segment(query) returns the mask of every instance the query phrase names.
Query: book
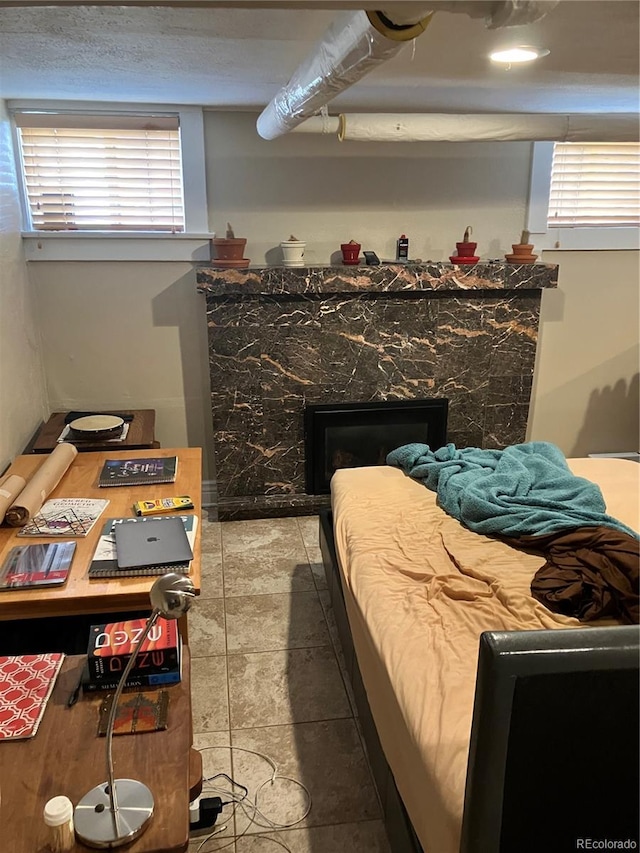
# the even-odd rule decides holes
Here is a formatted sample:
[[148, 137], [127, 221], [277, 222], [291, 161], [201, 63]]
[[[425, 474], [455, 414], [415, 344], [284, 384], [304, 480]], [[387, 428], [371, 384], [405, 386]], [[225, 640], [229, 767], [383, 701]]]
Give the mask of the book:
[[[153, 517], [128, 517], [126, 518], [116, 518], [107, 520], [103, 526], [88, 572], [89, 578], [132, 577], [138, 577], [159, 575], [169, 571], [185, 575], [189, 574], [190, 562], [169, 565], [159, 565], [140, 568], [118, 568], [115, 535], [115, 525], [127, 523], [144, 524], [154, 521]], [[198, 515], [181, 515], [179, 517], [184, 525], [189, 543], [193, 551], [198, 521]]]
[[149, 485], [172, 483], [176, 478], [178, 460], [176, 456], [170, 457], [156, 457], [132, 459], [106, 460], [100, 473], [98, 487]]
[[35, 735], [42, 719], [50, 696], [63, 663], [64, 657], [63, 653], [46, 653], [32, 655], [0, 656], [0, 740], [29, 738]]
[[72, 536], [83, 537], [87, 535], [109, 503], [109, 500], [81, 498], [60, 498], [48, 500], [41, 509], [18, 533], [18, 537], [37, 536]]
[[[143, 689], [151, 687], [168, 686], [178, 683], [182, 680], [181, 669], [177, 669], [169, 672], [144, 675], [130, 676], [125, 684], [125, 688], [136, 688]], [[103, 691], [116, 691], [120, 680], [95, 680], [90, 677], [87, 670], [84, 670], [81, 682], [83, 692], [88, 693]]]
[[26, 544], [13, 547], [9, 552], [0, 570], [0, 591], [19, 588], [56, 586], [64, 583], [67, 579], [76, 545], [76, 542], [57, 542], [41, 544]]
[[[94, 625], [90, 629], [87, 656], [89, 677], [93, 680], [118, 680], [124, 670], [132, 652], [143, 633], [147, 622], [144, 617], [130, 620]], [[132, 676], [158, 674], [179, 670], [180, 662], [181, 641], [176, 621], [160, 619], [151, 629], [140, 650], [131, 673]]]

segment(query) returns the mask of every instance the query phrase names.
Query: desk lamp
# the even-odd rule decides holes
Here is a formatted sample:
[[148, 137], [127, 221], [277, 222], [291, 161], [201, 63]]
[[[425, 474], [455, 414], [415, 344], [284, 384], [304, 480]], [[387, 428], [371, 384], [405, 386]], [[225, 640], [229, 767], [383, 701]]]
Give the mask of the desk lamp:
[[150, 631], [160, 617], [167, 619], [177, 619], [189, 610], [195, 591], [192, 581], [188, 578], [174, 573], [169, 573], [157, 579], [151, 588], [150, 597], [153, 610], [125, 668], [114, 695], [107, 724], [106, 737], [106, 755], [107, 781], [91, 789], [80, 801], [73, 812], [76, 835], [80, 841], [91, 847], [103, 849], [117, 847], [129, 843], [145, 831], [153, 814], [154, 806], [153, 796], [147, 785], [132, 779], [114, 779], [112, 748], [113, 732], [118, 702], [141, 647]]

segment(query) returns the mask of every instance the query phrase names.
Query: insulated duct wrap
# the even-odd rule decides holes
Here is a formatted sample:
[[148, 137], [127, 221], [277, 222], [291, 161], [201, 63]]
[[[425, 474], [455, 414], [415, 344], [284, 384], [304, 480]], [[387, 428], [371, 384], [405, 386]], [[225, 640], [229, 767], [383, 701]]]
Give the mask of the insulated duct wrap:
[[338, 137], [341, 141], [406, 142], [520, 141], [617, 142], [633, 142], [639, 139], [639, 123], [637, 114], [585, 114], [579, 115], [531, 114], [527, 115], [511, 114], [482, 115], [416, 114], [350, 114], [341, 116]]
[[488, 28], [519, 26], [539, 20], [557, 4], [557, 0], [457, 0], [431, 0], [427, 9], [417, 11], [414, 3], [395, 3], [391, 8], [375, 12], [347, 12], [336, 18], [312, 52], [293, 74], [289, 81], [264, 109], [257, 121], [258, 134], [265, 139], [273, 139], [290, 131], [315, 114], [335, 97], [361, 79], [372, 70], [398, 53], [406, 42], [415, 38], [426, 29], [435, 11], [441, 11], [465, 14], [472, 18], [483, 17]]
[[258, 118], [257, 125], [258, 134], [265, 139], [272, 139], [287, 132], [316, 113], [335, 96], [358, 81], [376, 67], [398, 53], [406, 45], [404, 41], [391, 40], [373, 26], [364, 11], [344, 13], [336, 18], [308, 58], [300, 65], [285, 87], [275, 96]]

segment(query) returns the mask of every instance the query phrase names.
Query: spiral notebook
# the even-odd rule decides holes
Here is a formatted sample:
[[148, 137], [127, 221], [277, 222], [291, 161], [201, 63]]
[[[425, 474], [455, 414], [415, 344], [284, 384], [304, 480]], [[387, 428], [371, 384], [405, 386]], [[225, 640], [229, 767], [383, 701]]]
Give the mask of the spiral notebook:
[[[90, 579], [122, 577], [134, 577], [157, 576], [167, 571], [171, 571], [179, 574], [188, 575], [190, 570], [190, 561], [168, 565], [162, 564], [138, 568], [119, 568], [117, 559], [115, 530], [118, 525], [133, 524], [148, 524], [158, 519], [147, 517], [126, 517], [107, 520], [102, 529], [88, 572]], [[183, 524], [191, 550], [193, 550], [198, 522], [198, 516], [191, 514], [178, 516]]]
[[175, 483], [178, 460], [176, 456], [171, 457], [157, 457], [110, 460], [106, 460], [100, 473], [98, 487], [133, 486]]

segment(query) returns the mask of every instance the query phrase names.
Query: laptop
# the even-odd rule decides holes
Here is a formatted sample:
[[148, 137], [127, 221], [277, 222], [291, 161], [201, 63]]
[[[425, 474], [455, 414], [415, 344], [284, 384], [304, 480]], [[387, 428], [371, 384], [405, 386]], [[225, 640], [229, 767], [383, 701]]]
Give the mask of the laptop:
[[154, 566], [169, 566], [177, 564], [185, 564], [192, 560], [193, 555], [182, 520], [178, 517], [157, 519], [140, 519], [115, 525], [116, 552], [118, 568], [132, 568]]

